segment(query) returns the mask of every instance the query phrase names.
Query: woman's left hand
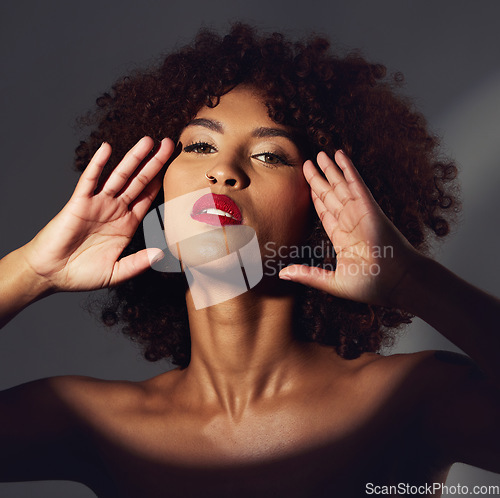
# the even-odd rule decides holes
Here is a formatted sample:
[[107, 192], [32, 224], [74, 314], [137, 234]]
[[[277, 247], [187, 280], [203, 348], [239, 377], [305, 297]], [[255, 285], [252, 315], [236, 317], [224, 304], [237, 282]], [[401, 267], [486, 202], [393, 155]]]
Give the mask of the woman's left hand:
[[409, 243], [386, 216], [376, 202], [352, 163], [345, 153], [339, 150], [335, 155], [335, 163], [323, 152], [319, 152], [317, 162], [327, 178], [322, 177], [312, 162], [307, 160], [304, 166], [304, 175], [311, 187], [313, 202], [319, 217], [335, 249], [337, 262], [336, 270], [332, 271], [303, 265], [292, 265], [280, 271], [280, 277], [288, 279], [314, 287], [339, 297], [356, 301], [393, 307], [397, 302], [397, 288], [415, 262], [422, 257]]

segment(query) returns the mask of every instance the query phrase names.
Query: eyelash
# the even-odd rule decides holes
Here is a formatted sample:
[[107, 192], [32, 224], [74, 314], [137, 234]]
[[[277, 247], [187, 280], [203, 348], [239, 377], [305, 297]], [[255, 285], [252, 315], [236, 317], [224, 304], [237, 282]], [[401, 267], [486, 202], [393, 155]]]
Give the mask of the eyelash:
[[209, 154], [212, 152], [197, 152], [197, 148], [203, 147], [207, 147], [213, 149], [213, 151], [217, 151], [217, 149], [212, 145], [206, 142], [196, 142], [191, 144], [184, 147], [184, 152], [188, 153], [195, 152], [201, 154]]
[[[256, 154], [251, 157], [256, 158], [259, 156], [270, 156], [277, 159], [279, 163], [285, 166], [293, 166], [287, 157], [271, 152], [261, 152], [263, 153]], [[280, 165], [277, 163], [271, 163], [264, 161], [260, 161], [267, 165], [267, 167], [277, 167]]]
[[[210, 154], [217, 151], [216, 147], [206, 142], [196, 142], [191, 144], [184, 147], [184, 152], [189, 153], [196, 153], [204, 155]], [[280, 164], [287, 166], [294, 166], [286, 156], [267, 151], [256, 154], [251, 157], [260, 161], [268, 167], [272, 168], [280, 165], [277, 163], [272, 163], [258, 159], [259, 156], [270, 156], [277, 159]], [[212, 149], [210, 152], [206, 152], [196, 151], [202, 147], [206, 147]]]

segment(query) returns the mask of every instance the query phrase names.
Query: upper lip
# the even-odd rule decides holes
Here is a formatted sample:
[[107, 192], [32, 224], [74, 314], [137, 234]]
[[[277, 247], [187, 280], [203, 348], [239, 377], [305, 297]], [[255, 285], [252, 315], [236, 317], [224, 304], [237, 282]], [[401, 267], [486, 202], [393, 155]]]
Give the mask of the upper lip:
[[232, 199], [225, 195], [209, 193], [204, 195], [197, 200], [193, 206], [192, 215], [196, 215], [201, 214], [208, 209], [217, 209], [225, 213], [229, 214], [232, 218], [238, 222], [242, 222], [242, 216], [240, 210], [237, 205]]

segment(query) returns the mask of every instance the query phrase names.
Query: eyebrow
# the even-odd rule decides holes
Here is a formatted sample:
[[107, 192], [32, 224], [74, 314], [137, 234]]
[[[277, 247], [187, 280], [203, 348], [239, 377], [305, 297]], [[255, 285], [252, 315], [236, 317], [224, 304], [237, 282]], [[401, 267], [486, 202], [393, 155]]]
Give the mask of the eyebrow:
[[[259, 127], [252, 131], [252, 136], [256, 138], [277, 137], [283, 137], [293, 142], [297, 139], [290, 133], [285, 130], [278, 128], [263, 127]], [[201, 118], [197, 118], [189, 122], [186, 127], [193, 126], [201, 126], [222, 134], [224, 133], [224, 127], [222, 123], [218, 121]]]
[[194, 119], [186, 125], [186, 127], [193, 126], [202, 126], [211, 130], [215, 131], [219, 133], [224, 133], [224, 128], [222, 124], [220, 122], [203, 118], [198, 118]]
[[261, 127], [253, 130], [252, 136], [257, 138], [276, 137], [283, 137], [295, 143], [295, 137], [290, 133], [283, 129], [277, 128]]

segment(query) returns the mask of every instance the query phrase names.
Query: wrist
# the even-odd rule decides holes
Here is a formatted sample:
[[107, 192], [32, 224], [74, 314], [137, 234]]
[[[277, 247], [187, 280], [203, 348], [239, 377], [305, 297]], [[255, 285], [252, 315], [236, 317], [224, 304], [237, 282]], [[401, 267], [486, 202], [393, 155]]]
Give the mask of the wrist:
[[30, 298], [30, 302], [36, 301], [42, 297], [55, 293], [57, 289], [51, 280], [46, 276], [39, 273], [31, 262], [29, 257], [30, 249], [30, 242], [15, 251], [8, 256], [12, 256], [11, 265], [12, 278], [17, 280], [18, 284], [23, 290], [26, 296]]
[[390, 297], [391, 307], [403, 310], [413, 314], [419, 316], [419, 303], [423, 301], [430, 291], [429, 284], [431, 280], [430, 276], [434, 275], [437, 269], [440, 265], [434, 260], [415, 251], [411, 256], [407, 264], [407, 268], [400, 280], [393, 290]]
[[34, 271], [30, 266], [23, 253], [23, 248], [20, 248], [4, 257], [0, 262], [0, 294], [2, 298], [0, 301], [0, 328], [4, 326], [8, 322], [23, 309], [35, 301], [53, 292], [52, 287], [48, 281]]

